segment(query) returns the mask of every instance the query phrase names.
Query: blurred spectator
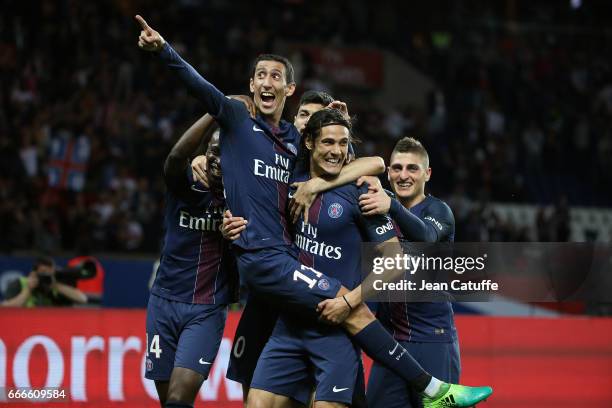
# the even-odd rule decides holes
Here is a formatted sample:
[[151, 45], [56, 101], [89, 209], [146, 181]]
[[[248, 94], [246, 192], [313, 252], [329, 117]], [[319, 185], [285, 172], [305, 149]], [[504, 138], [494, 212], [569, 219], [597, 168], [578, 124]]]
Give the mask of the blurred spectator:
[[[604, 2], [590, 2], [573, 11], [565, 2], [524, 2], [510, 20], [504, 7], [491, 7], [488, 1], [452, 2], [433, 0], [425, 5], [393, 0], [383, 3], [358, 1], [342, 4], [286, 2], [259, 21], [253, 21], [259, 2], [237, 1], [160, 3], [147, 11], [152, 24], [161, 23], [178, 51], [226, 94], [247, 92], [246, 74], [255, 55], [283, 48], [281, 42], [370, 47], [394, 53], [427, 75], [436, 86], [422, 106], [377, 106], [371, 103], [377, 90], [347, 89], [316, 69], [315, 60], [307, 51], [292, 52], [300, 89], [326, 89], [347, 102], [358, 118], [355, 131], [363, 141], [357, 153], [388, 157], [396, 138], [412, 135], [424, 141], [436, 172], [430, 184], [431, 193], [460, 204], [458, 239], [524, 239], [527, 234], [547, 240], [565, 240], [567, 206], [609, 206], [612, 200], [612, 66], [607, 30], [611, 6]], [[147, 57], [132, 42], [138, 29], [132, 19], [139, 2], [63, 2], [51, 0], [33, 8], [27, 2], [13, 2], [0, 27], [0, 228], [0, 252], [36, 247], [42, 250], [159, 251], [161, 235], [163, 187], [161, 172], [164, 157], [181, 130], [202, 113], [199, 105], [166, 72], [162, 64], [143, 63]], [[554, 216], [542, 216], [536, 230], [528, 233], [490, 215], [488, 202], [499, 201], [554, 206], [560, 196], [566, 196]], [[342, 25], [330, 18], [338, 13], [343, 15]]]

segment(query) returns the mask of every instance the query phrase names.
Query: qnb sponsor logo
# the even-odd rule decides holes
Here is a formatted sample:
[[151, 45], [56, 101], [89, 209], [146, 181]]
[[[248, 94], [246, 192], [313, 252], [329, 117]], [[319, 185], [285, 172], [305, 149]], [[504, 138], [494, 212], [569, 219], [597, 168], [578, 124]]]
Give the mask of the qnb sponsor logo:
[[423, 219], [430, 221], [435, 224], [437, 228], [441, 231], [443, 228], [442, 224], [439, 222], [434, 218], [430, 216], [428, 216]]
[[395, 230], [394, 229], [392, 221], [389, 220], [386, 224], [378, 227], [375, 230], [378, 235], [382, 235], [389, 231]]
[[186, 211], [181, 210], [179, 214], [179, 226], [185, 228], [192, 230], [218, 232], [222, 224], [222, 208], [216, 208], [211, 212], [207, 211], [201, 216], [195, 216]]
[[296, 234], [295, 238], [295, 242], [298, 247], [302, 250], [318, 256], [337, 260], [341, 259], [342, 255], [342, 247], [335, 247], [327, 244], [323, 241], [321, 242], [307, 237], [301, 234]]

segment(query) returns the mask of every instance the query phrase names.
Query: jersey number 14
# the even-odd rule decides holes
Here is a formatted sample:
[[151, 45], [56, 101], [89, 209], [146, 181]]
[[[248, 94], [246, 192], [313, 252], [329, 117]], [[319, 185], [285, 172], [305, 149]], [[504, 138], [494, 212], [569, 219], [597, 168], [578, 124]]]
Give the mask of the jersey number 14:
[[149, 337], [147, 332], [146, 334], [147, 354], [147, 356], [150, 351], [150, 353], [154, 353], [156, 358], [159, 359], [162, 352], [162, 349], [160, 348], [159, 335], [155, 334], [152, 338], [150, 346], [149, 345]]

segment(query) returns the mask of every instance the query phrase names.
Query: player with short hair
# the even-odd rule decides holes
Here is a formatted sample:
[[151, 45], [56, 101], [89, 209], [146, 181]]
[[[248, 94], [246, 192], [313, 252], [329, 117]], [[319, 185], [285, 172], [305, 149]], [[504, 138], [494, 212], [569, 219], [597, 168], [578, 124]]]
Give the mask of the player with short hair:
[[[285, 406], [289, 404], [290, 398], [303, 404], [308, 402], [313, 384], [316, 390], [314, 407], [318, 408], [355, 406], [354, 393], [364, 385], [360, 351], [339, 327], [321, 325], [316, 320], [302, 319], [296, 320], [294, 315], [281, 312], [275, 328], [259, 360], [251, 386], [249, 406]], [[360, 211], [358, 197], [367, 191], [367, 186], [360, 188], [351, 183], [318, 195], [310, 209], [308, 225], [302, 218], [294, 229], [294, 240], [300, 249], [299, 258], [303, 265], [320, 270], [333, 271], [327, 275], [341, 281], [344, 286], [350, 289], [357, 287], [361, 280], [360, 257], [353, 255], [360, 252], [360, 245], [364, 240], [378, 243], [398, 241], [393, 228], [382, 230], [382, 226], [391, 225], [386, 216], [364, 217]], [[302, 152], [305, 170], [294, 179], [300, 182], [319, 176], [333, 177], [338, 173], [348, 158], [348, 149], [352, 136], [350, 123], [339, 111], [332, 109], [322, 109], [313, 114], [305, 126]]]
[[[172, 69], [188, 88], [205, 106], [221, 126], [221, 161], [232, 164], [223, 172], [227, 203], [232, 212], [249, 220], [249, 228], [234, 242], [238, 265], [241, 276], [250, 289], [263, 296], [268, 296], [283, 307], [296, 313], [314, 313], [318, 304], [325, 300], [320, 316], [331, 322], [341, 324], [367, 354], [389, 367], [426, 395], [437, 398], [443, 395], [453, 395], [459, 402], [456, 406], [469, 406], [487, 397], [493, 391], [488, 387], [466, 387], [453, 384], [448, 386], [426, 372], [386, 331], [361, 301], [361, 291], [349, 291], [338, 281], [302, 264], [296, 259], [288, 228], [286, 213], [286, 198], [289, 181], [296, 157], [300, 136], [294, 126], [280, 120], [286, 99], [295, 89], [288, 63], [272, 59], [259, 61], [250, 80], [250, 89], [259, 112], [257, 118], [251, 119], [243, 105], [226, 98], [221, 92], [202, 77], [172, 49], [159, 33], [149, 27], [141, 16], [135, 16], [142, 28], [138, 44], [144, 50], [158, 52], [161, 59]], [[308, 181], [312, 195], [347, 183], [368, 172], [363, 167], [371, 166], [378, 170], [379, 160], [359, 159], [343, 168], [339, 175], [332, 180], [315, 178]], [[330, 314], [324, 309], [329, 305], [337, 305], [338, 298], [347, 302], [348, 308], [342, 309], [334, 307], [335, 314]], [[307, 211], [304, 216], [307, 223]]]
[[191, 126], [174, 145], [164, 164], [164, 178], [168, 189], [165, 204], [165, 235], [161, 258], [148, 303], [146, 323], [146, 364], [145, 377], [155, 381], [161, 407], [191, 406], [203, 382], [207, 377], [218, 351], [225, 325], [228, 304], [237, 301], [238, 281], [237, 269], [227, 241], [223, 239], [219, 229], [225, 204], [219, 155], [219, 132], [214, 133], [206, 149], [208, 188], [194, 181], [188, 162], [201, 144], [205, 129], [211, 124], [212, 118], [204, 116]]
[[327, 93], [322, 91], [308, 90], [303, 93], [298, 104], [298, 108], [294, 118], [294, 125], [302, 135], [303, 131], [311, 116], [315, 113], [329, 106], [334, 102], [334, 98]]
[[[388, 170], [388, 179], [397, 199], [392, 198], [384, 192], [377, 178], [362, 178], [370, 184], [369, 192], [360, 197], [360, 204], [366, 215], [388, 214], [398, 225], [402, 234], [402, 239], [412, 242], [454, 242], [455, 224], [451, 209], [445, 202], [425, 193], [425, 185], [431, 177], [431, 172], [428, 153], [422, 144], [413, 138], [406, 137], [398, 141], [391, 154]], [[380, 303], [377, 316], [393, 334], [395, 338], [412, 354], [427, 371], [444, 381], [455, 383], [459, 381], [460, 365], [459, 345], [453, 317], [452, 303], [447, 302], [408, 302]], [[405, 381], [383, 366], [375, 362], [370, 373], [367, 396], [369, 406], [373, 408], [414, 407], [422, 407], [419, 397], [414, 391], [407, 387]]]
[[[275, 326], [279, 308], [253, 293], [249, 293], [248, 298], [235, 333], [226, 377], [242, 384], [244, 404], [246, 404], [252, 379], [259, 357]], [[310, 117], [316, 112], [330, 106], [341, 106], [341, 102], [335, 101], [333, 97], [324, 91], [309, 90], [303, 93], [300, 99], [293, 123], [301, 134]], [[234, 217], [228, 209], [224, 214], [222, 233], [227, 240], [235, 240], [246, 227], [247, 221], [240, 217]], [[202, 181], [207, 182], [205, 171], [206, 163], [205, 156], [197, 156], [192, 163], [192, 168]], [[349, 145], [349, 162], [355, 158], [351, 143]], [[365, 389], [362, 393], [365, 397]]]
[[[250, 293], [234, 336], [227, 374], [227, 378], [242, 384], [243, 390], [243, 398], [246, 405], [252, 378], [260, 355], [276, 323], [279, 309], [254, 293]], [[301, 134], [309, 119], [314, 113], [332, 105], [334, 98], [325, 92], [309, 90], [302, 94], [293, 124]], [[241, 217], [235, 217], [228, 209], [224, 216], [222, 232], [228, 240], [235, 240], [246, 227], [248, 221]]]

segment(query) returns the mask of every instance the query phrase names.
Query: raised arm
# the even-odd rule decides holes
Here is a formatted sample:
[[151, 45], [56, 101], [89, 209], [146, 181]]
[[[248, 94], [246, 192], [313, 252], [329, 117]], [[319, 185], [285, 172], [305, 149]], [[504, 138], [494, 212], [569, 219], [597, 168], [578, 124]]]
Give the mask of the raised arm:
[[178, 140], [168, 155], [164, 164], [164, 176], [167, 186], [177, 194], [188, 188], [188, 181], [185, 175], [186, 168], [189, 166], [189, 161], [202, 143], [207, 143], [211, 136], [215, 128], [215, 123], [213, 118], [208, 113], [196, 121]]
[[201, 102], [203, 103], [207, 111], [218, 120], [222, 126], [230, 124], [237, 114], [241, 114], [248, 115], [243, 104], [227, 99], [223, 93], [219, 91], [216, 87], [207, 81], [168, 44], [158, 32], [152, 29], [140, 15], [136, 15], [135, 18], [139, 23], [141, 27], [141, 31], [138, 44], [140, 48], [146, 51], [158, 53], [159, 56], [187, 87], [188, 91]]

